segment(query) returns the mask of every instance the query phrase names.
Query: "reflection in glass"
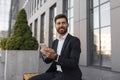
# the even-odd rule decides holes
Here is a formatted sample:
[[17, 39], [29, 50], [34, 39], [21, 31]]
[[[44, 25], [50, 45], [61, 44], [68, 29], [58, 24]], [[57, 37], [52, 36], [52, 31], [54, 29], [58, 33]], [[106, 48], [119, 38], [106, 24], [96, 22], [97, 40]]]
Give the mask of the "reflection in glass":
[[101, 7], [101, 27], [105, 26], [110, 25], [110, 3], [105, 3], [107, 4], [101, 5], [100, 9]]
[[44, 27], [45, 21], [45, 13], [41, 15], [41, 23], [40, 36], [40, 43], [44, 43], [45, 37], [45, 29], [44, 31], [45, 25]]
[[68, 19], [69, 27], [68, 28], [68, 32], [70, 32], [70, 25], [71, 27], [70, 19]]
[[50, 15], [49, 22], [50, 20], [49, 24], [50, 22], [49, 29], [49, 35], [48, 33], [49, 37], [48, 35], [49, 39], [49, 47], [53, 46], [52, 45], [52, 43], [54, 39], [56, 36], [56, 32], [54, 28], [54, 18], [56, 14], [56, 4], [54, 5], [50, 8]]
[[111, 67], [111, 35], [110, 28], [111, 30], [110, 23], [110, 4], [109, 0], [93, 0], [93, 7], [94, 5], [93, 10], [93, 36], [94, 34], [93, 39], [93, 49], [92, 47], [93, 51], [93, 65], [104, 67]]
[[74, 11], [73, 13], [74, 9], [73, 6], [74, 8], [74, 1], [72, 0], [68, 0], [68, 6], [67, 13], [68, 11], [67, 15], [69, 24], [68, 31], [69, 33], [73, 35], [74, 30], [73, 25]]
[[104, 3], [105, 2], [110, 0], [100, 0], [100, 4]]
[[37, 10], [39, 7], [39, 0], [37, 0]]
[[73, 17], [74, 15], [73, 9], [74, 10], [72, 7], [70, 11], [71, 13], [71, 15], [69, 16]]
[[74, 15], [73, 8], [72, 8], [68, 10], [68, 19], [72, 18]]
[[[57, 37], [57, 32], [55, 26], [54, 28], [55, 25], [53, 20], [53, 39], [54, 41]], [[56, 7], [54, 7], [54, 18], [56, 15]]]
[[73, 7], [74, 3], [73, 5], [74, 1], [75, 0], [67, 0], [70, 1], [70, 6]]
[[94, 18], [93, 24], [94, 22], [94, 28], [99, 28], [99, 8], [98, 7], [94, 9], [94, 15], [93, 18], [94, 16], [93, 20]]
[[93, 51], [93, 64], [96, 65], [100, 65], [100, 49], [99, 45], [100, 47], [99, 36], [100, 36], [99, 33], [99, 29], [95, 29], [97, 30], [94, 30], [94, 38]]
[[96, 7], [94, 6], [98, 6], [99, 2], [99, 0], [93, 0], [93, 4], [95, 5], [92, 6]]
[[69, 8], [68, 12], [67, 16], [68, 14], [68, 20], [70, 17], [70, 12], [71, 14], [70, 10]]
[[74, 3], [73, 5], [74, 1], [72, 0], [67, 0], [68, 2], [68, 8], [73, 7]]
[[111, 33], [110, 35], [111, 31], [110, 33], [110, 27], [105, 27], [107, 28], [102, 28], [101, 31], [102, 35], [101, 33], [101, 49], [102, 61], [102, 65], [105, 66], [109, 66], [110, 68], [111, 58]]
[[[73, 23], [74, 25], [74, 19], [72, 18], [70, 19], [69, 20], [69, 25], [68, 30], [72, 35], [74, 31]], [[69, 29], [69, 27], [70, 27], [70, 28]]]
[[36, 0], [33, 1], [35, 1], [34, 4], [35, 5], [34, 8], [36, 8]]

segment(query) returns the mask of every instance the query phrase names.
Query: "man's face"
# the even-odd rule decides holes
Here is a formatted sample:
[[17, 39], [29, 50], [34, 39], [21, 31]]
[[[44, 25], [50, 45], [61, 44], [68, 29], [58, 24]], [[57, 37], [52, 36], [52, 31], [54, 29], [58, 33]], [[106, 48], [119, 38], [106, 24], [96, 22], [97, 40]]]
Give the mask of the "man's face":
[[65, 18], [59, 18], [58, 20], [57, 18], [55, 25], [57, 32], [61, 35], [63, 35], [67, 32], [68, 24]]

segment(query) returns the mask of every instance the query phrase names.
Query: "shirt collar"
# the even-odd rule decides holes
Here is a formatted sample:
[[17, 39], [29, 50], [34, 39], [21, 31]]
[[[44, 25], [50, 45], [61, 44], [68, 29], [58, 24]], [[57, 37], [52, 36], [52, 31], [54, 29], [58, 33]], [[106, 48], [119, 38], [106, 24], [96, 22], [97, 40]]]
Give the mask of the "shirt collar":
[[67, 37], [68, 33], [67, 33], [61, 38], [59, 37], [60, 35], [56, 38], [59, 40], [64, 39]]

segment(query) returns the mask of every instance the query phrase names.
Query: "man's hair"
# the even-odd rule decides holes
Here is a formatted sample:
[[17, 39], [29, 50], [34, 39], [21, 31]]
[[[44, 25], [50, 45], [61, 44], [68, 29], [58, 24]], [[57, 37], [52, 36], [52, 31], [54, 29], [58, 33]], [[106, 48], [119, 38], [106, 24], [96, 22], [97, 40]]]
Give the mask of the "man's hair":
[[54, 22], [55, 21], [56, 24], [56, 20], [61, 18], [65, 18], [67, 23], [68, 23], [68, 19], [67, 19], [66, 15], [62, 14], [58, 14], [55, 18]]

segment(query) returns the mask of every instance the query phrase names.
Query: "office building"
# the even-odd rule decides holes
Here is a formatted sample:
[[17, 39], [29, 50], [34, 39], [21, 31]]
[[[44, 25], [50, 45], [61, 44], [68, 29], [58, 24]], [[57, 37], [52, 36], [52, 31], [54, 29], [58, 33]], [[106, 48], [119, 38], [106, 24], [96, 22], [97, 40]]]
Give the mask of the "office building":
[[47, 46], [51, 46], [52, 41], [56, 38], [57, 34], [57, 33], [55, 30], [54, 23], [54, 19], [55, 15], [62, 13], [66, 15], [68, 17], [69, 23], [69, 28], [68, 32], [73, 35], [78, 37], [81, 41], [81, 48], [82, 50], [79, 64], [81, 65], [88, 66], [96, 66], [99, 68], [106, 68], [111, 70], [112, 71], [116, 71], [120, 72], [120, 61], [119, 63], [120, 57], [119, 51], [120, 53], [120, 41], [119, 34], [120, 26], [119, 28], [120, 22], [119, 23], [120, 19], [120, 0], [21, 0], [15, 5], [20, 4], [18, 10], [25, 8], [27, 14], [28, 22], [29, 25], [33, 33], [33, 36], [35, 36], [39, 43], [40, 44], [46, 44]]

